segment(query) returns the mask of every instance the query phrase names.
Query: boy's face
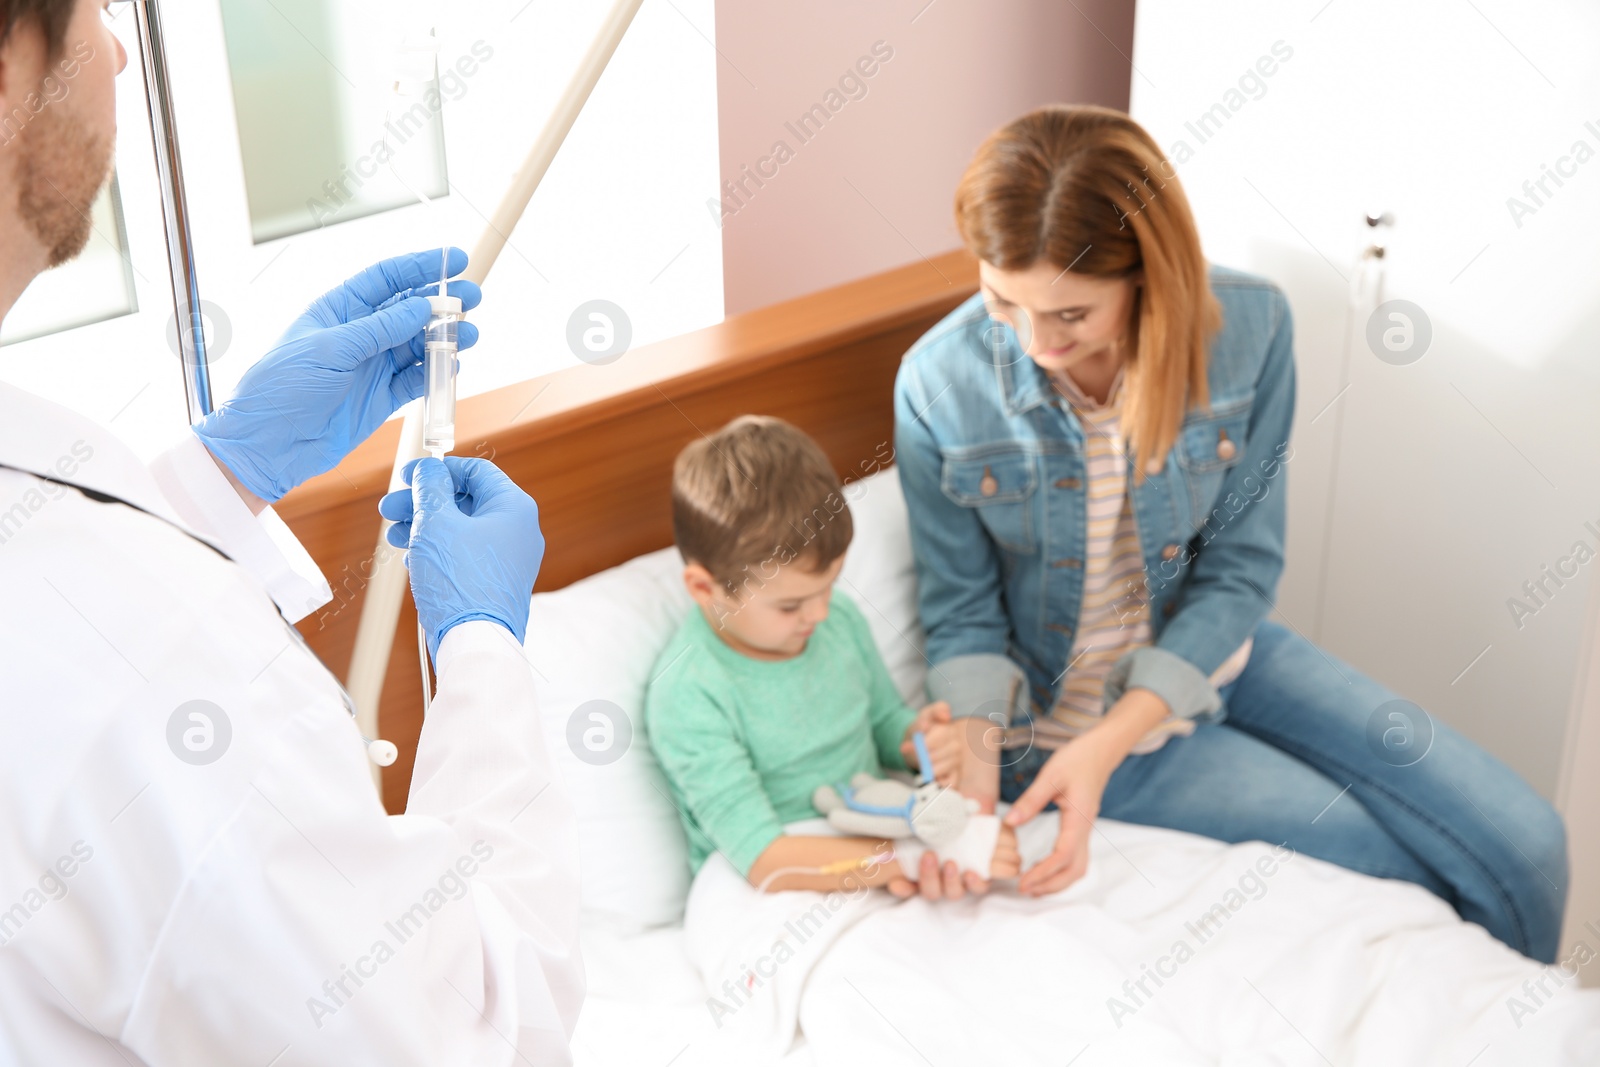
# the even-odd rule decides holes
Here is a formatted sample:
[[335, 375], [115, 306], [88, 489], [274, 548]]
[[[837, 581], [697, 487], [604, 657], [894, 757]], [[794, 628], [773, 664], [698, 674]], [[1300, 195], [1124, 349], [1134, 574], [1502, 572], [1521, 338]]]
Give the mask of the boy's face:
[[776, 575], [763, 581], [753, 575], [738, 598], [729, 595], [724, 585], [699, 563], [688, 563], [684, 571], [685, 585], [719, 636], [734, 650], [752, 658], [768, 660], [788, 659], [800, 654], [817, 625], [827, 617], [832, 589], [845, 561], [842, 556], [821, 571], [811, 569], [809, 560], [802, 559], [776, 569]]

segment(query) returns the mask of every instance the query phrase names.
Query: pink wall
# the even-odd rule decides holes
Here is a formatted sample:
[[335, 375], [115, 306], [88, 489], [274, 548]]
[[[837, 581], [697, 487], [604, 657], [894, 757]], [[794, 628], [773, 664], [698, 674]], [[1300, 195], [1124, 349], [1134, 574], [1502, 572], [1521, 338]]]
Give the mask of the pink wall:
[[[1020, 113], [1049, 102], [1084, 102], [1127, 108], [1134, 0], [816, 0], [806, 3], [718, 0], [716, 5], [721, 172], [724, 181], [743, 184], [737, 195], [726, 195], [722, 224], [726, 309], [730, 315], [937, 254], [959, 246], [950, 208], [955, 184], [982, 136]], [[799, 118], [815, 105], [833, 109], [827, 119], [799, 129]], [[860, 83], [839, 85], [848, 72]]]

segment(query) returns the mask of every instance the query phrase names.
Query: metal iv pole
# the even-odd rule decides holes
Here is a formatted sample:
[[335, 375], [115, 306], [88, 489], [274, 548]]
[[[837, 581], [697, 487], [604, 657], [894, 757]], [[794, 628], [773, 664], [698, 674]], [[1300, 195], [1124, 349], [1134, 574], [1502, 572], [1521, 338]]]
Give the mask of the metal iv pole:
[[212, 398], [201, 305], [162, 30], [157, 0], [129, 0], [134, 7], [162, 208], [180, 356], [182, 363], [188, 415], [191, 424], [197, 423], [212, 411]]

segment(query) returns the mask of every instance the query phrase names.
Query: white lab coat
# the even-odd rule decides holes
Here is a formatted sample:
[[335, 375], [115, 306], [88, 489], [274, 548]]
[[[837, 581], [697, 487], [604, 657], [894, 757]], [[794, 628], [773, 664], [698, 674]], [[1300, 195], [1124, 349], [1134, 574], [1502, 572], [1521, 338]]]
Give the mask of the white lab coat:
[[[30, 1065], [475, 1065], [564, 1063], [585, 984], [577, 948], [577, 845], [569, 806], [543, 750], [528, 662], [505, 628], [479, 620], [453, 628], [439, 647], [437, 696], [424, 726], [406, 815], [386, 816], [374, 791], [361, 740], [334, 678], [289, 632], [273, 601], [294, 621], [331, 599], [327, 585], [302, 547], [270, 510], [253, 517], [193, 436], [147, 467], [101, 426], [14, 388], [0, 385], [0, 461], [116, 495], [201, 535], [237, 560], [232, 563], [165, 520], [0, 468], [0, 1043], [0, 1064]], [[198, 700], [206, 718], [171, 721], [181, 705]], [[196, 765], [195, 750], [221, 757]]]

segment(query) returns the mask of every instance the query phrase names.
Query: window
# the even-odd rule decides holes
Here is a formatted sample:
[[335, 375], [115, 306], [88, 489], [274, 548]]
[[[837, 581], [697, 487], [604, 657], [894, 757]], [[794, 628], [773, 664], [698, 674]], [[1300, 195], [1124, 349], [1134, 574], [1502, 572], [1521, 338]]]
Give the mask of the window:
[[[413, 51], [377, 46], [362, 5], [335, 4], [329, 0], [223, 0], [221, 10], [253, 239], [257, 244], [417, 202], [419, 191], [431, 199], [447, 194], [442, 105], [433, 53], [414, 50], [419, 34], [411, 34]], [[396, 84], [407, 93], [404, 97], [384, 88]]]

